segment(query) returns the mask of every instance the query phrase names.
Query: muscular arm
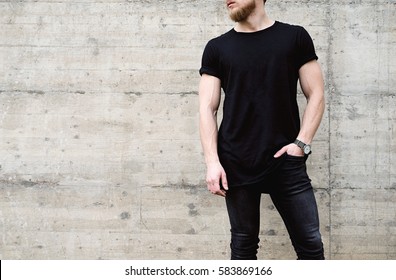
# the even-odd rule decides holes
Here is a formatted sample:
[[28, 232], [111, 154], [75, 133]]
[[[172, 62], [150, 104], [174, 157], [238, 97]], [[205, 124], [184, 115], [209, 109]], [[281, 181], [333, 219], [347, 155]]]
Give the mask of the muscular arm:
[[300, 80], [300, 84], [303, 92], [307, 100], [307, 105], [304, 114], [301, 127], [300, 132], [297, 138], [306, 143], [311, 143], [316, 132], [320, 124], [324, 111], [325, 104], [324, 97], [324, 86], [323, 81], [322, 72], [318, 63], [315, 59], [314, 61], [309, 62], [301, 67], [299, 72]]
[[[319, 64], [316, 60], [312, 60], [301, 67], [299, 71], [299, 79], [302, 90], [307, 100], [307, 105], [304, 112], [301, 128], [297, 138], [301, 141], [307, 144], [311, 143], [320, 124], [324, 111], [325, 104], [324, 97], [324, 86], [322, 72]], [[303, 155], [303, 153], [299, 147], [293, 143], [284, 147], [274, 155], [278, 157], [286, 152], [291, 155]]]
[[[217, 139], [218, 135], [217, 118], [217, 113], [221, 97], [221, 83], [219, 79], [213, 76], [203, 74], [200, 81], [199, 90], [200, 133], [202, 146], [203, 148], [207, 170], [206, 180], [208, 189], [213, 193], [218, 195], [225, 196], [225, 190], [228, 190], [226, 175], [224, 170], [219, 161], [217, 150]], [[222, 185], [224, 189], [220, 189], [220, 181]]]

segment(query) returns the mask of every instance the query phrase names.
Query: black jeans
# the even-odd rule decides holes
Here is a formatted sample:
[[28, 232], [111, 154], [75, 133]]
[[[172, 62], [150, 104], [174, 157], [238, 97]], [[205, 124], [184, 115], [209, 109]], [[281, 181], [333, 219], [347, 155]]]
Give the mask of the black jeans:
[[247, 186], [233, 187], [227, 192], [226, 203], [231, 226], [231, 259], [257, 259], [257, 252], [259, 240], [260, 218], [260, 202], [262, 193], [268, 193], [281, 216], [285, 224], [298, 259], [324, 259], [324, 254], [323, 245], [319, 228], [319, 220], [317, 206], [310, 180], [307, 174], [305, 162], [306, 158], [286, 155], [282, 164], [266, 178], [264, 182]]

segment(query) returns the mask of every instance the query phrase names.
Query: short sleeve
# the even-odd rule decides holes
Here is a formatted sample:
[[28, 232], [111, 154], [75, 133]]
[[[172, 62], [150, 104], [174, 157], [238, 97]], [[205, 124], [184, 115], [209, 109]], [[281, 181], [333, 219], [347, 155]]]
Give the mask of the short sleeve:
[[298, 52], [297, 67], [298, 69], [306, 63], [312, 60], [316, 60], [319, 58], [316, 54], [315, 49], [312, 38], [311, 37], [307, 31], [302, 27], [300, 29], [298, 40]]
[[202, 56], [201, 67], [199, 71], [200, 75], [206, 74], [220, 78], [219, 59], [218, 52], [217, 52], [215, 47], [213, 44], [213, 40], [212, 40], [210, 41], [209, 41], [205, 48]]

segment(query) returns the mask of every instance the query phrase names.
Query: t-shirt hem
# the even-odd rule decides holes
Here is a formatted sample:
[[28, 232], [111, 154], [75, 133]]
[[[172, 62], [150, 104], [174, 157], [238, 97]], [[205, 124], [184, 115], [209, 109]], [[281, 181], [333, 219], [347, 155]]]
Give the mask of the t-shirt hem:
[[313, 60], [318, 60], [318, 56], [316, 55], [317, 54], [313, 55], [303, 60], [302, 61], [299, 66], [298, 69], [299, 69], [304, 65], [309, 62]]
[[202, 77], [203, 74], [205, 74], [216, 77], [220, 79], [220, 75], [219, 75], [214, 71], [207, 68], [203, 68], [205, 67], [201, 68], [199, 71], [199, 73]]

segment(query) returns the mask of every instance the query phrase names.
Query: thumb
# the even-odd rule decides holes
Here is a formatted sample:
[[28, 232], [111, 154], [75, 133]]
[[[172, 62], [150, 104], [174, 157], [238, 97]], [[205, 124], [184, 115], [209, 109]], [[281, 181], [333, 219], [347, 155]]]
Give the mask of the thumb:
[[274, 158], [278, 158], [287, 151], [287, 146], [284, 147], [277, 152], [274, 156]]
[[223, 188], [226, 190], [228, 190], [228, 184], [226, 176], [226, 173], [224, 172], [222, 172], [221, 180]]

